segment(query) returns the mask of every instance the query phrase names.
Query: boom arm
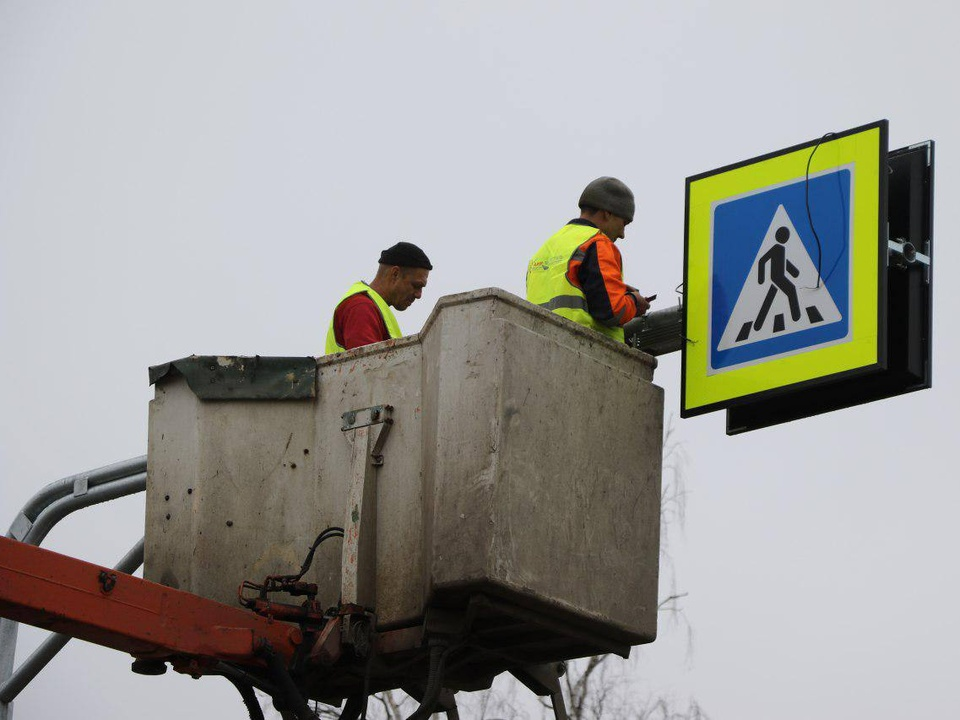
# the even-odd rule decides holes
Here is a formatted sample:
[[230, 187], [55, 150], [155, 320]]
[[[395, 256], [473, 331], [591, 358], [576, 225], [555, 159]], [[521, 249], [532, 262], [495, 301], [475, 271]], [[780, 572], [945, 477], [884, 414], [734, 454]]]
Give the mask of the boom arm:
[[266, 641], [288, 661], [303, 639], [299, 628], [116, 571], [0, 536], [0, 615], [126, 652], [141, 658], [202, 660], [222, 660], [261, 667], [264, 663], [257, 655], [257, 648]]

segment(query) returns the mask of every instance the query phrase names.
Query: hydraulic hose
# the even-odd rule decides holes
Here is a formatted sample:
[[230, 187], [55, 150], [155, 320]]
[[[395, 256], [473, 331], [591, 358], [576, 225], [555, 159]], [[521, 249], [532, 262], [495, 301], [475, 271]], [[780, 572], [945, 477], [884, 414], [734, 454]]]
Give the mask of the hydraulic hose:
[[249, 720], [265, 720], [262, 710], [254, 692], [253, 687], [250, 683], [238, 678], [228, 675], [223, 676], [234, 685], [239, 692], [249, 715]]
[[348, 698], [340, 715], [338, 720], [357, 720], [360, 716], [365, 706], [365, 698], [360, 695], [353, 695]]
[[317, 715], [311, 710], [302, 694], [295, 684], [288, 670], [282, 660], [269, 643], [265, 642], [258, 650], [258, 654], [265, 660], [267, 667], [279, 689], [282, 703], [293, 713], [296, 720], [318, 720]]
[[443, 671], [447, 655], [450, 649], [446, 643], [439, 642], [431, 647], [430, 654], [430, 661], [426, 686], [420, 706], [406, 720], [426, 720], [433, 712], [441, 691]]

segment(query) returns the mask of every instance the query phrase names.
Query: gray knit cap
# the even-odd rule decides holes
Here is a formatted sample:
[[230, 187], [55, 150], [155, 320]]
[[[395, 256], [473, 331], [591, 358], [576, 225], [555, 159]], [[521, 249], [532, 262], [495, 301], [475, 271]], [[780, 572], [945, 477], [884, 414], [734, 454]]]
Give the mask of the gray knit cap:
[[594, 180], [587, 185], [582, 194], [578, 204], [581, 209], [588, 208], [608, 211], [628, 222], [632, 222], [635, 210], [634, 196], [631, 190], [621, 181], [615, 178], [604, 176]]

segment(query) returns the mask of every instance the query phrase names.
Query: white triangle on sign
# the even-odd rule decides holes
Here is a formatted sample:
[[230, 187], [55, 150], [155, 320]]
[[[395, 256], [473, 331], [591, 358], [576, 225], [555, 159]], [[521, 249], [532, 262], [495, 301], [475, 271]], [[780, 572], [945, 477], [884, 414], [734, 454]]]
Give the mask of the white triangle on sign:
[[720, 351], [794, 333], [814, 327], [839, 322], [842, 316], [814, 264], [782, 203], [777, 209], [760, 246], [717, 348]]

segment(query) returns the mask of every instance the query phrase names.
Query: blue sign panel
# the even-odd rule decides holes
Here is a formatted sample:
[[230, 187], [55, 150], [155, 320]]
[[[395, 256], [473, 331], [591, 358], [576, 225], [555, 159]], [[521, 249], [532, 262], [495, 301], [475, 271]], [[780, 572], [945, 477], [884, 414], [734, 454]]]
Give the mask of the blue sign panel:
[[852, 165], [716, 202], [713, 207], [711, 240], [710, 341], [708, 375], [846, 341], [851, 336], [851, 239], [853, 235], [851, 203]]

